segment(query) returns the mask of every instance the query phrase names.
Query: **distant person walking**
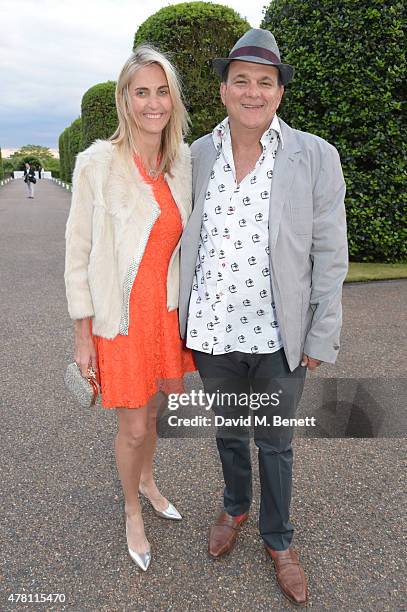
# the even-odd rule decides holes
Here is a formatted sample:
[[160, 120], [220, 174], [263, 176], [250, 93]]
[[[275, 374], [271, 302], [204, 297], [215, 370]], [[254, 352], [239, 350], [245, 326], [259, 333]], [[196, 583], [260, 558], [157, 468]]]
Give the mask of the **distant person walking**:
[[24, 182], [26, 183], [28, 190], [28, 198], [33, 199], [34, 199], [34, 184], [36, 183], [35, 172], [34, 170], [29, 163], [25, 163], [24, 174]]
[[39, 179], [43, 178], [41, 176], [41, 174], [43, 170], [42, 166], [39, 166], [38, 169], [38, 175]]

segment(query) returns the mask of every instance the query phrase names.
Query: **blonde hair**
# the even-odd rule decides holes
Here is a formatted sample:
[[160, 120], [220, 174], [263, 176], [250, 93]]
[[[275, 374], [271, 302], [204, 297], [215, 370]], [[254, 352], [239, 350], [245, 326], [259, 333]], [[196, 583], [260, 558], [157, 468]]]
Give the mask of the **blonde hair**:
[[152, 45], [142, 44], [135, 49], [122, 68], [117, 83], [115, 97], [119, 124], [117, 129], [110, 139], [114, 145], [115, 144], [132, 154], [137, 153], [132, 130], [133, 126], [138, 127], [132, 108], [129, 87], [131, 80], [138, 69], [153, 64], [158, 64], [163, 70], [167, 80], [173, 107], [169, 121], [165, 127], [162, 134], [160, 154], [160, 165], [157, 169], [158, 173], [165, 172], [171, 174], [171, 167], [184, 136], [188, 132], [189, 121], [188, 114], [183, 102], [180, 81], [175, 68], [164, 54], [156, 50]]

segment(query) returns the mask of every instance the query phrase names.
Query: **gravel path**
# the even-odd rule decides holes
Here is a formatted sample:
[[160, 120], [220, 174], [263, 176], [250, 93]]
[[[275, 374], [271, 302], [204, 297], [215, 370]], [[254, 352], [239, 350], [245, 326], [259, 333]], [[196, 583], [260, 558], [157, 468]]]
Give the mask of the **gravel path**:
[[[6, 611], [24, 609], [114, 611], [210, 611], [283, 610], [291, 608], [277, 588], [270, 560], [266, 557], [257, 529], [259, 489], [256, 465], [254, 505], [249, 520], [232, 555], [215, 563], [206, 554], [207, 529], [221, 504], [222, 478], [213, 437], [162, 438], [159, 442], [156, 474], [162, 489], [185, 516], [180, 524], [158, 520], [147, 505], [143, 506], [146, 528], [153, 549], [153, 563], [146, 574], [140, 574], [128, 556], [125, 544], [122, 495], [115, 467], [112, 443], [115, 427], [114, 412], [79, 409], [66, 395], [62, 378], [63, 370], [72, 357], [71, 323], [66, 312], [63, 278], [64, 230], [71, 195], [48, 180], [37, 181], [35, 200], [27, 200], [24, 182], [17, 180], [0, 189], [1, 324], [0, 337], [4, 358], [0, 361], [2, 430], [1, 483], [2, 491], [0, 609]], [[329, 418], [332, 405], [326, 402], [323, 422], [314, 438], [300, 432], [295, 442], [295, 477], [291, 515], [296, 528], [295, 541], [309, 578], [312, 609], [324, 611], [406, 611], [406, 446], [405, 439], [407, 315], [407, 281], [346, 285], [344, 291], [344, 329], [340, 356], [336, 366], [326, 366], [310, 380], [299, 412], [311, 415], [316, 397], [342, 402], [344, 410]], [[11, 603], [8, 599], [12, 593], [64, 593], [65, 603]], [[377, 437], [370, 439], [319, 437], [323, 435], [347, 435], [356, 429]], [[194, 375], [188, 383], [196, 388], [200, 383]]]

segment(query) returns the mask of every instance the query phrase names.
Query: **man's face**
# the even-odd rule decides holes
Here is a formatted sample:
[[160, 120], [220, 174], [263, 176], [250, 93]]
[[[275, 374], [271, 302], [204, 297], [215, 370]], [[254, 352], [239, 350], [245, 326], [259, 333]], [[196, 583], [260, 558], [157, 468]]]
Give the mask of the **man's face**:
[[279, 69], [273, 66], [235, 60], [230, 63], [227, 83], [222, 82], [220, 88], [221, 99], [227, 110], [231, 124], [237, 127], [256, 130], [265, 130], [270, 124], [280, 104], [284, 91], [284, 87], [278, 84]]

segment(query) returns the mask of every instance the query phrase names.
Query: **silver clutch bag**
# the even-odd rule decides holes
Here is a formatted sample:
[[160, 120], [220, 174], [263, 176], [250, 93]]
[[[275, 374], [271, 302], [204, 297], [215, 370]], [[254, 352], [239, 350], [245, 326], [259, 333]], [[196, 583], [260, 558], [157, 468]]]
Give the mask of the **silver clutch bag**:
[[87, 408], [95, 405], [97, 399], [100, 392], [100, 388], [97, 381], [95, 371], [91, 368], [89, 368], [87, 377], [83, 377], [77, 364], [75, 362], [68, 365], [65, 373], [64, 380], [66, 386], [68, 390], [76, 399], [82, 407]]

